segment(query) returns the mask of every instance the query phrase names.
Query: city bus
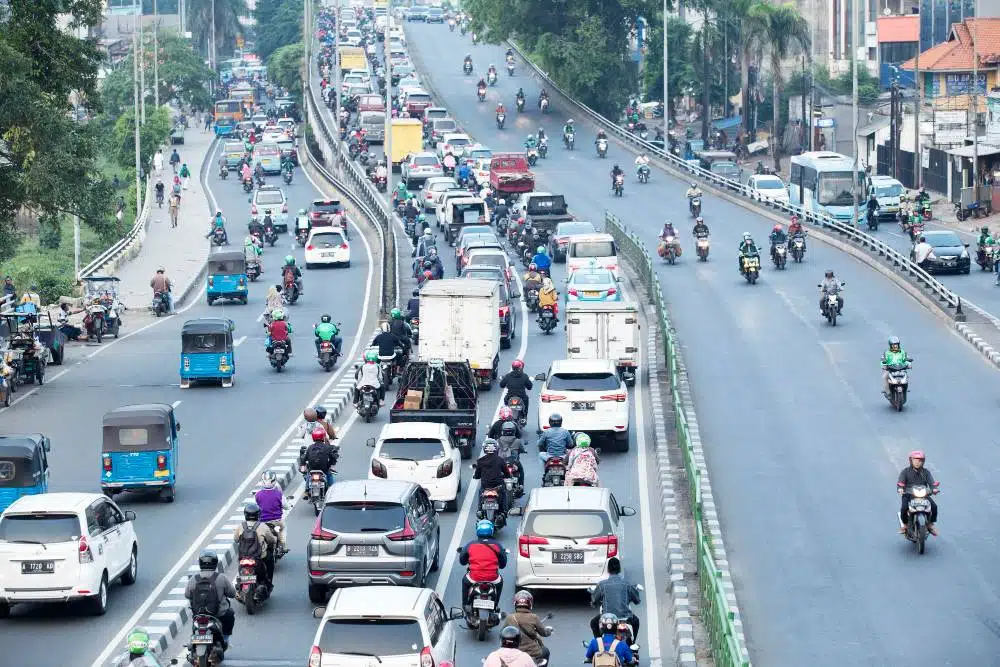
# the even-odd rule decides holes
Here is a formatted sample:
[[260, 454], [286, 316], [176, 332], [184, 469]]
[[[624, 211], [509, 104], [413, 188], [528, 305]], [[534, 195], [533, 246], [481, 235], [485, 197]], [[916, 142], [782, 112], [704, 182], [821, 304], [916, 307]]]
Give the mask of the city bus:
[[215, 102], [215, 132], [216, 136], [227, 136], [233, 133], [238, 123], [244, 120], [243, 106], [240, 100], [231, 99]]
[[[839, 221], [852, 222], [854, 202], [852, 195], [853, 181], [852, 174], [854, 163], [853, 158], [827, 151], [808, 152], [792, 157], [789, 185], [790, 203], [799, 205], [808, 210], [826, 213]], [[864, 207], [866, 187], [866, 174], [861, 168], [857, 171], [857, 190], [860, 207]]]

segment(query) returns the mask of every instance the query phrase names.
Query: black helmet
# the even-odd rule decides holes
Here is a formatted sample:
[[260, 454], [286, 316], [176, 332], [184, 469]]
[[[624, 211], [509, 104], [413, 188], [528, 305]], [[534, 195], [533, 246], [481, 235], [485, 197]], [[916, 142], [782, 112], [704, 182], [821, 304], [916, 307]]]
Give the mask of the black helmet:
[[501, 426], [501, 436], [512, 436], [516, 435], [516, 426], [513, 422], [509, 421], [504, 421]]
[[563, 419], [561, 415], [557, 413], [554, 413], [549, 416], [548, 422], [550, 427], [562, 427]]
[[412, 296], [415, 297], [419, 297], [420, 292], [419, 291], [418, 289], [414, 289], [412, 292]]
[[317, 419], [321, 420], [325, 420], [327, 415], [327, 411], [325, 407], [321, 406], [315, 406], [314, 409], [317, 415]]
[[261, 511], [259, 506], [254, 502], [249, 502], [244, 508], [244, 516], [246, 521], [251, 522], [255, 522], [259, 521]]
[[500, 643], [501, 647], [512, 648], [518, 648], [521, 641], [521, 630], [516, 626], [507, 626], [500, 631]]
[[319, 320], [323, 323], [330, 323], [332, 320], [331, 316], [328, 314], [323, 314]]
[[214, 571], [218, 568], [219, 559], [216, 552], [206, 550], [201, 553], [198, 561], [200, 570], [207, 571], [209, 570]]

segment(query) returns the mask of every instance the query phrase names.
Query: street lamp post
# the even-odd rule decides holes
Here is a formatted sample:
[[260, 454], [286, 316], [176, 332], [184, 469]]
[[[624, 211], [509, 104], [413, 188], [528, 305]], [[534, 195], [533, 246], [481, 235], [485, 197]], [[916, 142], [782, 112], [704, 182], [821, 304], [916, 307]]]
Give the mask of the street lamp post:
[[[973, 55], [972, 97], [972, 108], [973, 158], [973, 196], [977, 205], [980, 199], [979, 191], [978, 154], [978, 111], [979, 107], [978, 98], [978, 67], [977, 30], [976, 22], [978, 18], [973, 18], [971, 24]], [[975, 16], [979, 17], [978, 0], [975, 9]]]
[[388, 28], [392, 14], [392, 0], [388, 0], [386, 20], [386, 35], [383, 42], [383, 51], [386, 86], [385, 104], [385, 120], [386, 124], [384, 140], [387, 179], [386, 190], [387, 210], [392, 210], [393, 175], [392, 160], [392, 116], [391, 112], [392, 90], [392, 66], [389, 49], [384, 47], [388, 40]]
[[135, 169], [136, 199], [136, 215], [141, 209], [141, 189], [140, 170], [141, 166], [140, 149], [140, 105], [139, 82], [139, 63], [140, 47], [138, 29], [134, 29], [133, 34], [133, 97]]
[[858, 128], [858, 10], [859, 1], [855, 0], [852, 4], [851, 30], [852, 82], [852, 108], [853, 130], [852, 137], [853, 153], [852, 184], [853, 213], [852, 224], [857, 224], [859, 211], [858, 202], [858, 167], [859, 163], [857, 134]]
[[153, 0], [153, 14], [154, 18], [153, 31], [153, 60], [154, 82], [154, 105], [158, 108], [160, 104], [159, 99], [158, 58], [159, 60], [158, 45], [158, 23], [159, 19], [158, 14], [157, 0]]
[[668, 54], [668, 25], [669, 21], [667, 0], [663, 0], [662, 12], [663, 14], [663, 27], [662, 44], [663, 52], [663, 92], [664, 114], [664, 134], [666, 135], [669, 130], [670, 117], [669, 110], [669, 77]]
[[140, 99], [139, 114], [141, 118], [141, 123], [145, 124], [146, 117], [145, 106], [145, 75], [144, 42], [144, 36], [142, 28], [142, 7], [141, 0], [135, 0], [134, 4], [136, 12], [136, 31], [138, 34], [138, 41], [139, 45], [136, 51], [136, 56], [139, 60], [139, 89]]

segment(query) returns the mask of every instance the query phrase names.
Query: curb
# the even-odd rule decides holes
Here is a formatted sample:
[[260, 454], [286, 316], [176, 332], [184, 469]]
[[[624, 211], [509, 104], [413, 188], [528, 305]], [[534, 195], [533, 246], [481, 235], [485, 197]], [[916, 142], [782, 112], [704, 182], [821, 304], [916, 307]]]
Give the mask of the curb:
[[988, 343], [979, 336], [965, 323], [956, 322], [954, 326], [961, 336], [971, 344], [989, 361], [1000, 370], [1000, 353]]

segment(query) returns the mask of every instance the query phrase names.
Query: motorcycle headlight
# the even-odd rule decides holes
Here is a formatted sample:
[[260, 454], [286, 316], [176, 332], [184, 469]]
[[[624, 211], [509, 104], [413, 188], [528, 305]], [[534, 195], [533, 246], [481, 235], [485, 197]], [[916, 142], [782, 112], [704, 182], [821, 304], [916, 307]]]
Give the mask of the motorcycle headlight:
[[928, 491], [926, 487], [913, 487], [911, 494], [914, 498], [924, 498], [928, 495]]

